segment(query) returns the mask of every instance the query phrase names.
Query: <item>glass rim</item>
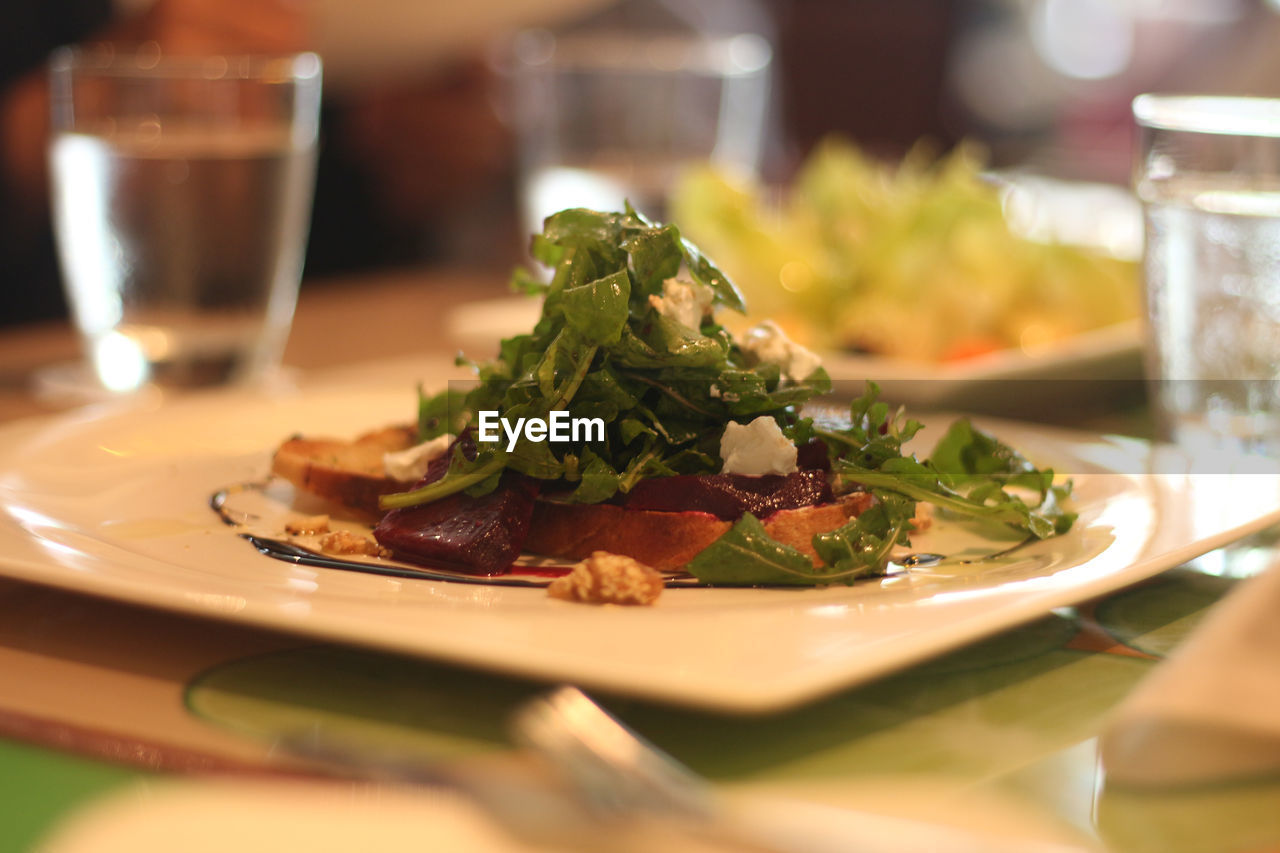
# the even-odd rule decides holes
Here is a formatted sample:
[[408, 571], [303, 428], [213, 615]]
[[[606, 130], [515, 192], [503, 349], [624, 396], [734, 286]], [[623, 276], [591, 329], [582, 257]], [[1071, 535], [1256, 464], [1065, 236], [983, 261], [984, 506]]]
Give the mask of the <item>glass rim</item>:
[[1252, 96], [1185, 94], [1140, 94], [1132, 100], [1132, 114], [1137, 125], [1144, 128], [1166, 131], [1269, 138], [1280, 137], [1280, 99]]
[[165, 54], [156, 42], [145, 42], [140, 45], [127, 47], [106, 43], [85, 47], [60, 47], [50, 55], [48, 65], [51, 73], [55, 75], [87, 73], [99, 77], [117, 79], [182, 79], [220, 81], [301, 82], [319, 79], [322, 73], [322, 60], [315, 52], [256, 54]]
[[679, 35], [638, 36], [620, 28], [591, 33], [555, 35], [546, 30], [531, 30], [517, 36], [512, 46], [515, 64], [523, 70], [634, 72], [653, 75], [673, 74], [714, 75], [725, 77], [744, 77], [758, 75], [767, 71], [773, 60], [773, 50], [768, 41], [753, 33], [733, 33], [701, 38]]

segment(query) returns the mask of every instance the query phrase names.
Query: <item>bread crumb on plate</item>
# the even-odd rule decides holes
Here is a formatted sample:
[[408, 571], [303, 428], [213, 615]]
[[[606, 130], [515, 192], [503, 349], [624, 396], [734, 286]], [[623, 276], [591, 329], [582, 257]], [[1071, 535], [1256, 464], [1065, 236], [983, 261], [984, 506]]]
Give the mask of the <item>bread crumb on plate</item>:
[[570, 573], [553, 581], [548, 587], [548, 593], [551, 597], [573, 602], [597, 604], [651, 605], [657, 601], [664, 587], [663, 576], [657, 571], [630, 557], [597, 550], [583, 561], [575, 565]]
[[295, 535], [329, 533], [331, 520], [330, 515], [326, 514], [316, 514], [318, 515], [301, 516], [293, 518], [286, 522], [285, 527], [286, 532]]

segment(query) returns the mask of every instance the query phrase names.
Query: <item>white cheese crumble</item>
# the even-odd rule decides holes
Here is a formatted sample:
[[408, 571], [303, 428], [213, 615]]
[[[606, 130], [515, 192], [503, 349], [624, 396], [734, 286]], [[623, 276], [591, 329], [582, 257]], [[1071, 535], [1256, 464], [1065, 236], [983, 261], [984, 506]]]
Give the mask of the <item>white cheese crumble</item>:
[[721, 473], [759, 476], [770, 474], [786, 475], [798, 471], [796, 446], [786, 438], [774, 418], [766, 415], [758, 417], [746, 425], [733, 422], [727, 424], [720, 443], [720, 455], [723, 461]]
[[821, 360], [817, 354], [803, 346], [792, 341], [774, 321], [766, 320], [749, 330], [739, 344], [745, 352], [754, 355], [758, 362], [777, 365], [785, 379], [797, 382], [806, 379], [821, 366]]
[[445, 434], [404, 450], [386, 453], [383, 457], [384, 469], [387, 475], [398, 482], [413, 482], [423, 477], [432, 461], [446, 453], [453, 437]]
[[663, 282], [663, 296], [649, 295], [650, 304], [662, 315], [696, 331], [700, 329], [703, 318], [710, 313], [714, 294], [711, 288], [697, 283], [681, 281], [673, 278]]

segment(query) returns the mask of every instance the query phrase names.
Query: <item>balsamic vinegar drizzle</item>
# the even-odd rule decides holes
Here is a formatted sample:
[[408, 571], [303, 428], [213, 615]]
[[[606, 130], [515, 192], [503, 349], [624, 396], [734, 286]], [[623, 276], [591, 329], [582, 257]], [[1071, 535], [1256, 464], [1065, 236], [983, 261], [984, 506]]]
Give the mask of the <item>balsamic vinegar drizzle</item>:
[[455, 574], [428, 568], [410, 569], [388, 564], [384, 565], [359, 562], [314, 552], [288, 542], [241, 532], [240, 536], [248, 541], [262, 554], [281, 560], [314, 567], [340, 569], [393, 577], [423, 579], [479, 585], [519, 587], [545, 587], [545, 581], [499, 576], [486, 576]]
[[[389, 563], [368, 563], [320, 553], [285, 540], [240, 531], [239, 536], [247, 541], [261, 554], [283, 561], [312, 567], [338, 569], [391, 577], [433, 580], [478, 585], [539, 588], [547, 586], [547, 580], [501, 576], [468, 575], [423, 567], [408, 568]], [[246, 514], [242, 520], [235, 519], [227, 506], [228, 497], [238, 492], [254, 490], [260, 492], [265, 490], [266, 482], [250, 482], [230, 486], [215, 492], [210, 498], [210, 506], [225, 524], [234, 528], [241, 527], [245, 522], [260, 520], [257, 516]]]
[[[240, 531], [239, 536], [251, 544], [259, 553], [278, 560], [312, 567], [344, 570], [405, 579], [421, 579], [473, 585], [534, 588], [544, 588], [550, 579], [524, 577], [471, 575], [426, 567], [407, 567], [390, 563], [369, 563], [317, 552], [286, 540]], [[262, 481], [253, 481], [225, 487], [210, 496], [210, 507], [226, 525], [236, 529], [261, 518], [250, 513], [240, 513], [241, 518], [236, 518], [226, 502], [235, 493], [250, 491], [264, 492], [268, 484]], [[937, 566], [948, 558], [944, 554], [921, 552], [907, 555], [892, 562], [905, 570]], [[962, 565], [974, 564], [1013, 553], [1035, 539], [1031, 537], [1004, 550], [976, 558], [957, 560]], [[666, 579], [665, 586], [671, 588], [702, 586], [687, 575], [677, 575]]]
[[[313, 567], [344, 570], [404, 579], [420, 579], [472, 585], [533, 588], [545, 588], [553, 578], [503, 575], [494, 576], [474, 575], [415, 565], [411, 567], [390, 562], [365, 562], [319, 552], [284, 539], [247, 532], [238, 532], [238, 536], [251, 544], [260, 554], [286, 562]], [[265, 492], [268, 483], [261, 481], [253, 481], [225, 487], [210, 496], [209, 506], [228, 527], [240, 528], [249, 523], [262, 521], [261, 517], [251, 513], [234, 511], [228, 506], [228, 499], [238, 493], [250, 491]], [[680, 574], [666, 578], [665, 586], [669, 588], [700, 586], [690, 575]]]
[[936, 565], [940, 563], [945, 559], [945, 554], [927, 553], [922, 553], [906, 555], [902, 559], [894, 561], [899, 565], [906, 569], [927, 567]]

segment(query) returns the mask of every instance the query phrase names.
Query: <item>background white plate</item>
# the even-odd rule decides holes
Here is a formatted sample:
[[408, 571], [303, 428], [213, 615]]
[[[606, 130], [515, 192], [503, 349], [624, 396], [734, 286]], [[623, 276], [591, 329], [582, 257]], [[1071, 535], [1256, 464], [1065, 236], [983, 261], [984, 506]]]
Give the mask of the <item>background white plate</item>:
[[1001, 350], [958, 361], [934, 364], [847, 353], [823, 353], [823, 364], [841, 397], [860, 395], [865, 379], [873, 379], [880, 385], [884, 399], [916, 407], [961, 409], [1021, 417], [1060, 405], [1081, 402], [1095, 409], [1111, 401], [1141, 394], [1143, 381], [1142, 324], [1137, 320], [1092, 330], [1035, 350], [1011, 349]]
[[[589, 607], [552, 600], [543, 591], [383, 577], [293, 565], [258, 555], [208, 508], [209, 495], [222, 486], [265, 476], [272, 447], [292, 433], [347, 435], [413, 417], [416, 394], [400, 375], [389, 387], [365, 370], [360, 384], [317, 387], [266, 397], [234, 391], [163, 402], [152, 399], [127, 408], [90, 410], [48, 423], [12, 425], [0, 433], [0, 574], [143, 604], [679, 703], [736, 711], [761, 711], [789, 706], [882, 674], [1066, 605], [1141, 579], [1280, 519], [1280, 477], [1270, 474], [1225, 475], [1231, 460], [1217, 460], [1200, 474], [1173, 450], [1151, 454], [1145, 445], [1003, 424], [999, 432], [1037, 460], [1074, 475], [1081, 519], [1070, 535], [1032, 545], [1000, 560], [823, 590], [675, 589], [652, 608]], [[943, 426], [934, 421], [923, 440], [929, 444]], [[422, 377], [429, 383], [444, 381], [442, 368]]]
[[[967, 359], [939, 364], [841, 352], [822, 352], [823, 365], [835, 384], [835, 395], [848, 399], [861, 394], [867, 378], [879, 383], [884, 399], [916, 407], [960, 409], [1021, 417], [1046, 406], [1079, 401], [1094, 407], [1142, 392], [1142, 323], [1136, 320], [1093, 330], [1034, 350], [1006, 349]], [[482, 361], [496, 356], [496, 341], [529, 331], [540, 317], [541, 301], [533, 298], [514, 296], [475, 301], [453, 308], [446, 320], [451, 337], [460, 342], [468, 356]]]

